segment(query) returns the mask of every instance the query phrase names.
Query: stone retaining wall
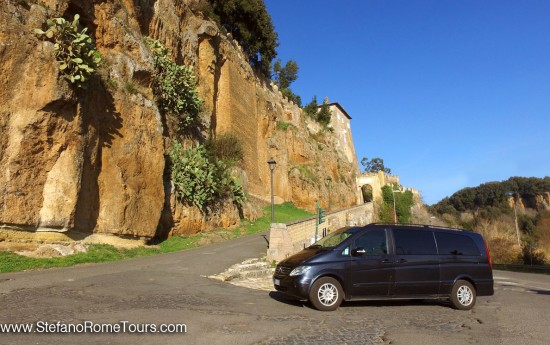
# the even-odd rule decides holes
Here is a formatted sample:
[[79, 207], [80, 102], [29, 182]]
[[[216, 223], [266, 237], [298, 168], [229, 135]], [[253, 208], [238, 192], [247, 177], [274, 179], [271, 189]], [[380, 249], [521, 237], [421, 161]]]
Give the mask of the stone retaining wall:
[[[270, 262], [274, 260], [278, 262], [315, 242], [316, 232], [315, 226], [316, 221], [316, 216], [289, 223], [277, 223], [271, 224], [269, 236], [269, 248], [267, 252], [267, 258]], [[374, 222], [374, 206], [372, 202], [343, 209], [338, 211], [326, 213], [326, 221], [318, 226], [317, 239], [321, 238], [330, 232], [345, 226], [350, 226], [365, 225]]]

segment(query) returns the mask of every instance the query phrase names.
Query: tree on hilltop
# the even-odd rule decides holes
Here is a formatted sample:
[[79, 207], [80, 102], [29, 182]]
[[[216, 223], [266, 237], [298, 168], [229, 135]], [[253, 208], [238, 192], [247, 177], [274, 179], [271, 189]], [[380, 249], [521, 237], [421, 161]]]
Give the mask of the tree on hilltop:
[[378, 171], [382, 171], [389, 174], [391, 173], [391, 169], [385, 167], [383, 159], [379, 158], [374, 158], [370, 160], [369, 161], [367, 157], [363, 157], [361, 161], [361, 164], [364, 168], [364, 172], [369, 173], [377, 173]]
[[297, 79], [297, 75], [299, 68], [297, 64], [294, 60], [289, 60], [283, 68], [280, 58], [274, 63], [274, 73], [273, 78], [280, 90], [281, 89], [285, 89], [289, 87], [291, 83]]
[[298, 64], [293, 60], [289, 60], [284, 67], [279, 58], [275, 63], [273, 69], [273, 74], [272, 78], [275, 83], [278, 87], [282, 94], [288, 98], [301, 107], [301, 97], [293, 93], [293, 92], [290, 88], [290, 84], [295, 81], [298, 77], [297, 73], [299, 69]]
[[276, 49], [278, 45], [278, 36], [274, 29], [274, 25], [263, 1], [261, 0], [211, 0], [212, 8], [214, 12], [219, 19], [219, 24], [227, 30], [240, 44], [248, 58], [251, 65], [257, 69], [268, 78], [270, 76], [271, 64], [272, 60], [277, 56]]
[[309, 103], [303, 108], [303, 112], [307, 115], [313, 118], [316, 118], [317, 113], [318, 109], [317, 97], [315, 96], [313, 96], [312, 101]]
[[303, 112], [308, 116], [314, 119], [321, 124], [326, 127], [330, 122], [331, 117], [331, 113], [329, 105], [326, 101], [320, 106], [317, 102], [317, 97], [313, 95], [312, 101], [303, 108]]
[[330, 109], [328, 102], [324, 102], [321, 106], [319, 111], [317, 114], [317, 118], [318, 122], [325, 126], [326, 126], [330, 123], [331, 115], [332, 115]]

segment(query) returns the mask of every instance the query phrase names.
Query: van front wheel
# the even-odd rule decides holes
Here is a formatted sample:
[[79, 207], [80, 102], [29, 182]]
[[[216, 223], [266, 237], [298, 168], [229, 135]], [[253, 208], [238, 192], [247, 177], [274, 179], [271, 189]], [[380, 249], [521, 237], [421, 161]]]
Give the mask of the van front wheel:
[[309, 295], [309, 299], [313, 306], [317, 309], [323, 311], [332, 311], [337, 309], [341, 303], [343, 299], [343, 290], [340, 284], [336, 279], [329, 277], [322, 277], [313, 284]]
[[452, 305], [455, 309], [464, 310], [468, 310], [472, 309], [475, 304], [476, 300], [476, 290], [470, 282], [464, 280], [460, 280], [455, 283], [452, 289], [450, 300]]

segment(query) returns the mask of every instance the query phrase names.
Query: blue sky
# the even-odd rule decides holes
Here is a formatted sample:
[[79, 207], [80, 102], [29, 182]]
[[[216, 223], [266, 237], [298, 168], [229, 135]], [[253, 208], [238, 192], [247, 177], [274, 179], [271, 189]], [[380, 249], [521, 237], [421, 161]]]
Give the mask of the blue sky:
[[264, 0], [279, 36], [278, 58], [284, 63], [291, 58], [299, 64], [299, 79], [290, 86], [307, 104], [315, 94], [320, 101], [327, 95], [331, 102], [339, 102], [352, 117], [352, 131], [358, 159], [380, 157], [393, 172], [400, 176], [402, 185], [420, 189], [425, 203], [432, 204], [460, 189], [491, 181], [502, 181], [512, 176], [541, 177], [550, 175], [550, 2], [545, 0], [291, 0]]

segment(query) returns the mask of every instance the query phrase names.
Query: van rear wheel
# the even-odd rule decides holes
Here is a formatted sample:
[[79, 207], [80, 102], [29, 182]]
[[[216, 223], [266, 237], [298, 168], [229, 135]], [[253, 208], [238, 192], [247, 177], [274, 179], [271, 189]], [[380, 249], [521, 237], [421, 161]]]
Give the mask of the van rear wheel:
[[313, 306], [317, 309], [323, 311], [332, 311], [337, 309], [341, 303], [343, 299], [343, 290], [340, 284], [336, 279], [329, 277], [322, 277], [313, 284], [309, 295], [309, 299]]
[[465, 280], [458, 280], [453, 287], [451, 293], [450, 300], [452, 305], [455, 309], [464, 310], [469, 310], [473, 308], [475, 304], [476, 300], [476, 291], [472, 284]]

